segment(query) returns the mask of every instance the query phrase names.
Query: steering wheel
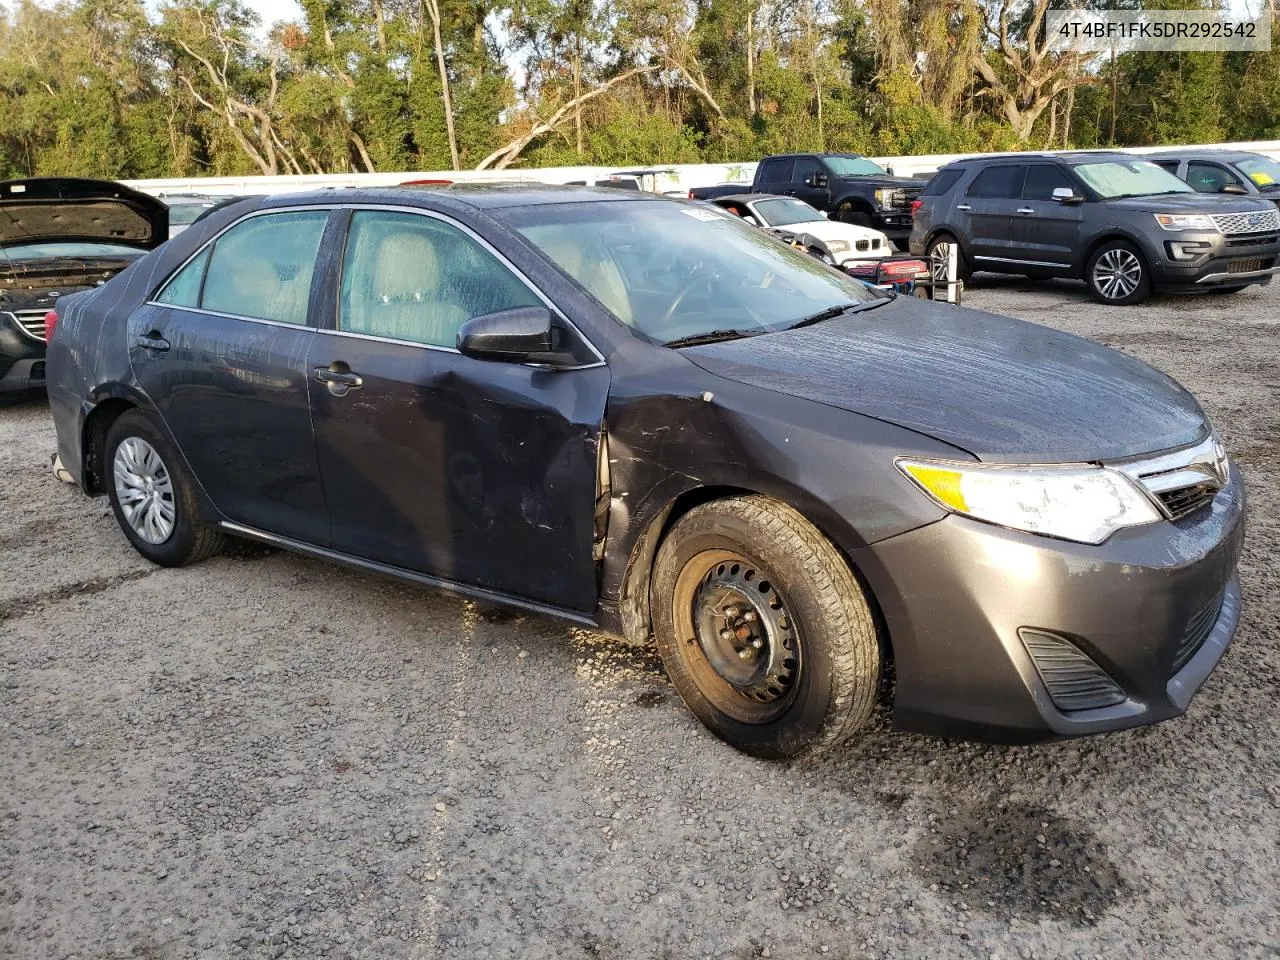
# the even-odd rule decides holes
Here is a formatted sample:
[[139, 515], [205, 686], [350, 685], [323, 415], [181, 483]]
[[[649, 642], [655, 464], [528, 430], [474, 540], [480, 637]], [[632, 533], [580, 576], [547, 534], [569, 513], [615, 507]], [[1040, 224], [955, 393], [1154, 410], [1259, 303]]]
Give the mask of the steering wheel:
[[676, 294], [663, 316], [661, 321], [662, 329], [668, 325], [688, 295], [701, 283], [708, 283], [712, 280], [714, 275], [707, 271], [703, 263], [699, 263], [694, 268], [689, 277]]

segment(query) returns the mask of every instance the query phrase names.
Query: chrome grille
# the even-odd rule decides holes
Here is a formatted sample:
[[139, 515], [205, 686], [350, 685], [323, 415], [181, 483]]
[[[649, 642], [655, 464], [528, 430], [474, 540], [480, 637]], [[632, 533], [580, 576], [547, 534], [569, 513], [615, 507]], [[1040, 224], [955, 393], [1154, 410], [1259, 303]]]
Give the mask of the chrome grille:
[[1189, 662], [1207, 638], [1218, 619], [1224, 600], [1224, 593], [1219, 593], [1213, 599], [1190, 618], [1185, 628], [1183, 636], [1175, 652], [1172, 672], [1176, 674]]
[[1174, 520], [1184, 517], [1208, 505], [1226, 484], [1229, 476], [1225, 451], [1212, 435], [1195, 446], [1156, 457], [1116, 464], [1117, 468], [1141, 485], [1159, 505], [1166, 518]]
[[1258, 233], [1280, 229], [1280, 210], [1272, 210], [1212, 215], [1213, 220], [1219, 231], [1225, 235], [1252, 233]]
[[24, 310], [7, 312], [7, 315], [15, 320], [20, 329], [30, 337], [43, 341], [45, 340], [45, 329], [44, 320], [47, 310], [40, 309], [36, 310]]
[[1066, 638], [1047, 632], [1024, 628], [1019, 630], [1019, 635], [1054, 704], [1063, 711], [1074, 711], [1112, 706], [1127, 699], [1119, 685], [1087, 655]]

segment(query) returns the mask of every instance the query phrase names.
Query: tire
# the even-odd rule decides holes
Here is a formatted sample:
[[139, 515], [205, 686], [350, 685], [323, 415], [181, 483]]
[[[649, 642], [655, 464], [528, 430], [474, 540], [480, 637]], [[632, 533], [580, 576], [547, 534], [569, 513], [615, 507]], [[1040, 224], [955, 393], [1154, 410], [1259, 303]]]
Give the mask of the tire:
[[956, 245], [958, 251], [957, 280], [967, 283], [971, 279], [972, 270], [966, 258], [955, 237], [947, 233], [940, 233], [930, 240], [926, 249], [926, 257], [930, 260], [935, 280], [945, 280], [945, 267], [941, 263], [947, 255], [944, 249], [950, 245]]
[[[760, 496], [744, 496], [715, 501], [694, 508], [677, 522], [659, 547], [651, 583], [651, 606], [659, 652], [671, 681], [692, 712], [711, 732], [739, 750], [766, 759], [785, 759], [816, 754], [842, 743], [867, 723], [875, 705], [881, 673], [880, 647], [868, 599], [838, 550], [793, 508]], [[720, 613], [730, 610], [734, 632]], [[735, 648], [754, 650], [749, 658]]]
[[[139, 553], [154, 563], [167, 567], [183, 566], [216, 555], [224, 545], [224, 535], [200, 516], [195, 482], [174, 448], [145, 412], [135, 409], [122, 414], [107, 432], [105, 458], [106, 485], [114, 514], [125, 536]], [[148, 496], [152, 498], [150, 505], [137, 501]], [[128, 507], [122, 504], [122, 496], [132, 500]]]
[[855, 209], [852, 204], [844, 203], [839, 206], [833, 216], [835, 220], [857, 226], [869, 228], [873, 227], [871, 215]]
[[1140, 251], [1131, 243], [1121, 240], [1111, 240], [1105, 242], [1093, 252], [1086, 263], [1084, 277], [1094, 301], [1111, 305], [1128, 305], [1140, 303], [1149, 298], [1152, 289], [1150, 269]]

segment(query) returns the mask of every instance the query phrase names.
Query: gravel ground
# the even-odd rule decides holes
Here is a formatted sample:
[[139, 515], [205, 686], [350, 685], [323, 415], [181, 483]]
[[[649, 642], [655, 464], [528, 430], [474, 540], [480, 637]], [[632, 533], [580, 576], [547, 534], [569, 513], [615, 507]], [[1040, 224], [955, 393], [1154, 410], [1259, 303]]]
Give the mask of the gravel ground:
[[103, 500], [89, 500], [50, 476], [53, 429], [42, 398], [0, 408], [0, 763], [0, 958], [420, 957], [621, 958], [766, 957], [1274, 957], [1280, 955], [1280, 627], [1280, 577], [1273, 547], [1280, 534], [1280, 285], [1224, 298], [1160, 299], [1140, 308], [1105, 309], [1088, 302], [1081, 286], [977, 279], [967, 303], [1074, 331], [1137, 354], [1182, 380], [1200, 396], [1247, 476], [1253, 516], [1243, 563], [1245, 615], [1235, 644], [1186, 717], [1154, 728], [1032, 749], [955, 744], [876, 727], [837, 756], [787, 767], [751, 760], [717, 742], [682, 708], [652, 654], [535, 617], [493, 617], [466, 603], [250, 545], [186, 571], [152, 568], [128, 547]]

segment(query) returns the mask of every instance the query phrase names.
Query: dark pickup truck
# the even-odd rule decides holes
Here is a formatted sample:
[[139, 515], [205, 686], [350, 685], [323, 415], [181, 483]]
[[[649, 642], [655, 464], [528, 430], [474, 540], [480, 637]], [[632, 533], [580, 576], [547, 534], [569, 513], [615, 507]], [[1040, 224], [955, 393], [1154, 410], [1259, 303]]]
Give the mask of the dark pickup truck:
[[[872, 160], [856, 154], [791, 154], [766, 157], [759, 163], [749, 192], [778, 194], [794, 196], [827, 213], [834, 219], [879, 230], [904, 249], [912, 224], [911, 204], [925, 186], [926, 181], [892, 176]], [[743, 184], [726, 184], [689, 190], [690, 199], [711, 200], [725, 195], [744, 192]]]

